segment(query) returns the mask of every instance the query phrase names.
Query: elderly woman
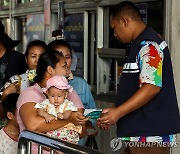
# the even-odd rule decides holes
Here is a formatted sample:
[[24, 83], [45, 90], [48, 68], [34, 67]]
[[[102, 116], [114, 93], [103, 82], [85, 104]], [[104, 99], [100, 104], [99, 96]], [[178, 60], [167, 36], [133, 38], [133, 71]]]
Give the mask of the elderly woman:
[[5, 84], [0, 92], [0, 95], [2, 92], [1, 101], [3, 101], [9, 94], [14, 93], [19, 93], [28, 87], [29, 87], [32, 82], [33, 78], [32, 78], [35, 74], [38, 61], [39, 58], [42, 53], [46, 51], [47, 46], [45, 42], [40, 40], [35, 40], [29, 43], [25, 52], [25, 58], [28, 68], [28, 70], [24, 73], [20, 75], [15, 75], [10, 78]]

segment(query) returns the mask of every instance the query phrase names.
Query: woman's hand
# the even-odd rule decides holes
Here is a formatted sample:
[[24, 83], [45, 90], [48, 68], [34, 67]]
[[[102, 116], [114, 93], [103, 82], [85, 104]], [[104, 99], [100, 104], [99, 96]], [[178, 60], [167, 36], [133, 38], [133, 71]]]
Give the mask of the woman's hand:
[[87, 122], [85, 121], [88, 121], [89, 118], [87, 118], [81, 113], [77, 111], [78, 112], [72, 112], [70, 119], [70, 121], [76, 125], [83, 125]]
[[98, 132], [94, 127], [91, 122], [91, 121], [88, 120], [83, 126], [82, 124], [82, 133], [78, 136], [81, 138], [85, 137], [86, 135], [91, 136], [97, 136]]
[[82, 132], [83, 133], [79, 134], [79, 138], [81, 138], [86, 137], [87, 133], [87, 124], [86, 122], [83, 126], [82, 124]]

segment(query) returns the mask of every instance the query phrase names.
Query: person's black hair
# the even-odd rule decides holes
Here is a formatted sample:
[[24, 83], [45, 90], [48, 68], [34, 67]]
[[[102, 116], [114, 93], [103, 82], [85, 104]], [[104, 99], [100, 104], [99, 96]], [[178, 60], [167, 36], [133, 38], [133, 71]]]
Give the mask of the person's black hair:
[[7, 112], [11, 112], [11, 113], [15, 114], [16, 109], [16, 105], [19, 95], [18, 93], [11, 93], [13, 94], [9, 94], [4, 100], [3, 102], [2, 100], [3, 111], [6, 116], [7, 116]]
[[62, 39], [58, 40], [51, 41], [48, 45], [48, 50], [56, 50], [57, 47], [61, 47], [62, 46], [67, 47], [70, 51], [71, 57], [72, 55], [72, 49], [70, 44], [66, 41]]
[[133, 3], [129, 1], [123, 1], [119, 3], [113, 7], [110, 13], [111, 17], [114, 18], [119, 18], [124, 15], [126, 15], [135, 20], [138, 20], [143, 21], [142, 17], [139, 10], [134, 3]]
[[47, 67], [50, 66], [53, 68], [55, 68], [57, 63], [59, 62], [60, 58], [64, 57], [62, 53], [58, 51], [52, 50], [47, 50], [47, 51], [41, 54], [39, 58], [36, 70], [36, 74], [37, 74], [34, 80], [37, 83], [41, 81], [42, 81], [42, 80], [44, 76], [46, 71], [47, 71]]
[[0, 41], [4, 47], [8, 50], [12, 50], [22, 41], [17, 40], [13, 40], [9, 37], [7, 33], [3, 33], [2, 35], [1, 33]]
[[25, 56], [27, 59], [29, 52], [29, 51], [32, 47], [36, 46], [41, 47], [45, 50], [47, 50], [47, 45], [44, 41], [38, 40], [33, 40], [35, 41], [31, 41], [28, 45], [25, 52]]

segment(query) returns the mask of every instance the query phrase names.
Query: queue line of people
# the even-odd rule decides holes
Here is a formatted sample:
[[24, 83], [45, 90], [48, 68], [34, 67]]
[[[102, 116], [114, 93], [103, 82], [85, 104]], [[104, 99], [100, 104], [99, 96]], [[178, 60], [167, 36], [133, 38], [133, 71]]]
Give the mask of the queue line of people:
[[[85, 107], [88, 108], [96, 108], [94, 100], [88, 86], [87, 82], [83, 79], [78, 77], [72, 78], [73, 76], [70, 70], [71, 60], [72, 56], [71, 49], [70, 45], [65, 41], [61, 40], [60, 47], [68, 49], [68, 55], [69, 56], [65, 55], [66, 51], [61, 50], [61, 52], [53, 50], [53, 46], [51, 50], [49, 44], [48, 49], [46, 43], [40, 40], [36, 40], [29, 43], [25, 53], [24, 60], [27, 64], [28, 68], [26, 72], [22, 74], [18, 73], [14, 73], [12, 77], [7, 80], [4, 84], [1, 89], [1, 100], [3, 105], [7, 101], [17, 101], [17, 109], [15, 112], [9, 111], [5, 112], [1, 118], [7, 115], [7, 112], [12, 113], [16, 115], [15, 121], [17, 120], [20, 132], [26, 129], [37, 132], [44, 133], [52, 131], [67, 125], [71, 121], [74, 126], [78, 125], [82, 127], [82, 131], [78, 134], [77, 138], [86, 136], [87, 124], [89, 119], [83, 115]], [[68, 120], [62, 120], [59, 118], [58, 120], [54, 118], [51, 122], [47, 122], [42, 116], [38, 115], [37, 109], [35, 108], [35, 104], [43, 102], [47, 98], [47, 94], [44, 93], [43, 90], [46, 86], [47, 81], [56, 76], [69, 78], [71, 75], [71, 81], [67, 80], [68, 86], [73, 81], [72, 89], [73, 89], [71, 93], [66, 93], [66, 98], [74, 104], [77, 109], [77, 112], [72, 112], [69, 116]], [[11, 138], [9, 139], [14, 141], [12, 137], [8, 133], [5, 129], [1, 129], [1, 131]], [[14, 97], [10, 99], [13, 94], [18, 95], [18, 102]], [[36, 153], [37, 148], [33, 145], [33, 152]], [[88, 127], [94, 128], [90, 121], [90, 126], [88, 123]], [[12, 121], [8, 118], [7, 126]], [[78, 139], [73, 143], [76, 143], [80, 140]], [[4, 147], [8, 146], [7, 142]], [[76, 89], [79, 89], [77, 94]], [[56, 40], [50, 43], [56, 42]], [[2, 105], [0, 108], [2, 109]], [[66, 45], [69, 47], [67, 48]]]

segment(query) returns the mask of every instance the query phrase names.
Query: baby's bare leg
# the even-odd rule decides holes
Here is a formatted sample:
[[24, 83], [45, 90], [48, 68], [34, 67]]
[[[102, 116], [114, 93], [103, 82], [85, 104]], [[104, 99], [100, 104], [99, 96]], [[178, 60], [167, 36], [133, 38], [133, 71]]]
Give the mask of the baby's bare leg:
[[68, 119], [71, 115], [72, 111], [67, 110], [66, 112], [65, 110], [63, 114], [62, 112], [63, 116], [63, 119]]
[[55, 119], [56, 118], [52, 115], [48, 114], [47, 113], [44, 117], [47, 123], [50, 123], [51, 121]]
[[58, 113], [57, 115], [58, 119], [64, 119], [64, 117], [62, 113]]
[[39, 115], [45, 118], [46, 122], [48, 123], [52, 121], [53, 119], [54, 121], [54, 117], [55, 116], [51, 115], [45, 111], [43, 111], [45, 110], [40, 108], [36, 110], [38, 110], [38, 115]]

